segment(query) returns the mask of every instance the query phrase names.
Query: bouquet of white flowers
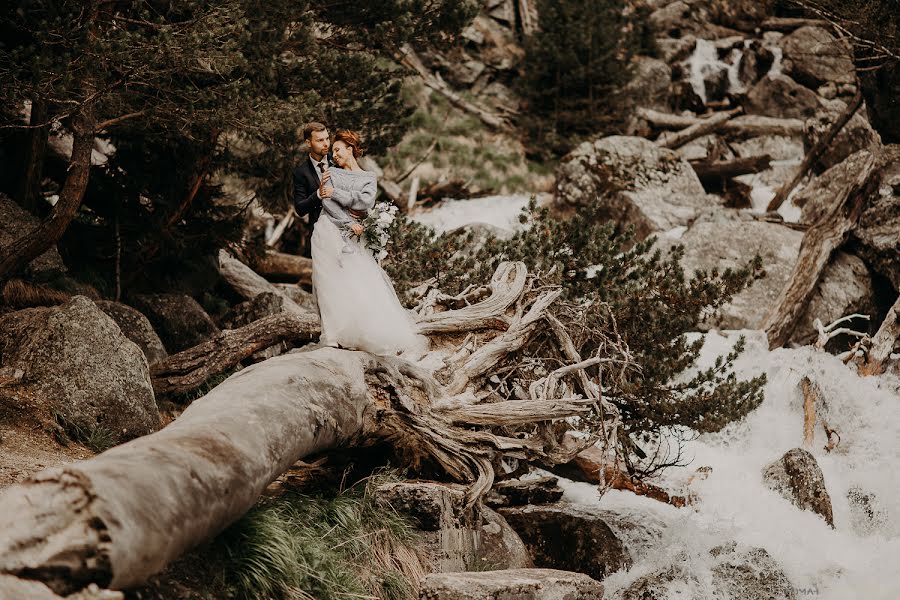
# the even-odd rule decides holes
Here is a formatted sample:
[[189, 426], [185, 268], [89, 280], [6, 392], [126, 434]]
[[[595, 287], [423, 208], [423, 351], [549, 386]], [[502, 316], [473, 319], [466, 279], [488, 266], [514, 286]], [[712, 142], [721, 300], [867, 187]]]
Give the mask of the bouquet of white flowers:
[[365, 243], [366, 247], [370, 249], [377, 260], [381, 262], [387, 255], [386, 247], [390, 238], [389, 229], [395, 218], [399, 208], [390, 202], [378, 202], [361, 222], [364, 228], [364, 232], [360, 237]]

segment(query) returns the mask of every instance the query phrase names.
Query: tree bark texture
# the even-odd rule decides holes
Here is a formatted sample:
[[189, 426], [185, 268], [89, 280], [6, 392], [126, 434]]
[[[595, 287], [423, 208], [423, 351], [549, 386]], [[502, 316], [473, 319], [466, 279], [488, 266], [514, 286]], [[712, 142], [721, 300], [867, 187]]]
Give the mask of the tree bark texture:
[[296, 282], [311, 283], [312, 267], [312, 262], [310, 258], [276, 251], [268, 251], [264, 256], [254, 263], [254, 270], [265, 277], [278, 278], [289, 278]]
[[89, 178], [94, 137], [94, 120], [89, 107], [85, 107], [73, 117], [73, 148], [67, 175], [57, 202], [52, 211], [34, 230], [26, 233], [8, 246], [0, 249], [0, 281], [8, 279], [23, 269], [34, 259], [41, 255], [58, 242], [76, 214], [82, 202]]
[[303, 315], [285, 312], [258, 320], [238, 329], [222, 331], [211, 339], [191, 348], [170, 356], [151, 367], [151, 380], [156, 396], [183, 393], [196, 389], [211, 377], [225, 372], [253, 354], [281, 342], [310, 342], [320, 335], [320, 319], [314, 314]]
[[900, 333], [900, 298], [899, 296], [887, 314], [882, 324], [873, 338], [864, 363], [859, 367], [859, 372], [864, 375], [876, 375], [884, 372], [885, 367]]
[[834, 251], [843, 244], [849, 232], [858, 220], [867, 200], [877, 187], [880, 180], [875, 157], [870, 154], [851, 186], [845, 188], [846, 192], [837, 197], [829, 211], [822, 219], [807, 230], [801, 244], [799, 256], [788, 282], [765, 321], [764, 328], [767, 334], [770, 349], [781, 347], [787, 342], [799, 318], [807, 306]]
[[27, 132], [27, 143], [25, 152], [23, 169], [16, 192], [16, 201], [24, 208], [33, 214], [37, 214], [41, 189], [41, 181], [50, 128], [49, 124], [41, 126], [49, 121], [49, 113], [47, 101], [37, 96], [32, 102], [29, 123], [31, 127]]

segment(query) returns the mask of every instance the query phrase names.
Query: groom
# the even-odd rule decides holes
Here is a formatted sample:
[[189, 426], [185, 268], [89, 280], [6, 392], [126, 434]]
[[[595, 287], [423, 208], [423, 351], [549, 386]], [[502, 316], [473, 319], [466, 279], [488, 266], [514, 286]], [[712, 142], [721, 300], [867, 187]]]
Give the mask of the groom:
[[[293, 168], [293, 207], [298, 218], [308, 214], [308, 222], [306, 229], [304, 255], [309, 255], [311, 246], [311, 236], [316, 222], [322, 210], [322, 199], [331, 196], [328, 169], [334, 165], [330, 152], [330, 137], [326, 126], [318, 122], [310, 122], [303, 129], [304, 140], [309, 148], [308, 156]], [[366, 215], [350, 210], [353, 217], [362, 218]]]

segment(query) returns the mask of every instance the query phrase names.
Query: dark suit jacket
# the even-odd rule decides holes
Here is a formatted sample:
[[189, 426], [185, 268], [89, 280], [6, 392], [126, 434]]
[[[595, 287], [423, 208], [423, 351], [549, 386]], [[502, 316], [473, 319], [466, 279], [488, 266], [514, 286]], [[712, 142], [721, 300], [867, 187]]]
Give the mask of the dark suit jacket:
[[[305, 232], [301, 253], [309, 258], [311, 247], [311, 238], [314, 226], [322, 210], [322, 204], [317, 195], [320, 179], [318, 169], [315, 168], [307, 154], [293, 169], [293, 195], [292, 200], [295, 212], [299, 216], [308, 215], [308, 223], [303, 228]], [[328, 156], [329, 164], [333, 165], [333, 159], [330, 153]]]
[[[304, 159], [293, 169], [293, 205], [298, 216], [309, 215], [309, 223], [311, 227], [318, 218], [322, 208], [321, 201], [317, 196], [317, 192], [320, 180], [318, 169], [314, 167], [307, 154]], [[329, 164], [334, 164], [329, 154]]]

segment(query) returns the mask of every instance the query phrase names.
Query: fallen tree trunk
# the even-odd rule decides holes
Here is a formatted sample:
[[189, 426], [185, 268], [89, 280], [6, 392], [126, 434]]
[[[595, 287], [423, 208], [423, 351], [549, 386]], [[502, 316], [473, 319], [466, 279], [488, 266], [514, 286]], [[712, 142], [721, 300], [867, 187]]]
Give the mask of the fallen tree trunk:
[[866, 355], [865, 362], [858, 368], [861, 375], [876, 375], [884, 372], [886, 362], [889, 358], [900, 333], [900, 296], [891, 307], [878, 331], [872, 339], [872, 343]]
[[700, 120], [694, 124], [680, 131], [665, 135], [659, 137], [655, 142], [658, 146], [671, 149], [677, 148], [695, 139], [718, 130], [723, 126], [723, 124], [743, 111], [740, 107], [731, 110], [715, 114], [709, 117]]
[[[40, 473], [0, 494], [0, 573], [44, 583], [60, 595], [94, 584], [119, 589], [140, 584], [186, 550], [215, 536], [252, 506], [268, 484], [303, 457], [337, 448], [355, 447], [370, 440], [387, 440], [411, 468], [423, 462], [441, 467], [452, 479], [469, 484], [465, 502], [470, 507], [491, 488], [495, 465], [505, 458], [556, 464], [566, 461], [599, 438], [593, 430], [574, 446], [560, 447], [548, 422], [598, 409], [618, 422], [618, 408], [598, 395], [589, 399], [570, 397], [568, 380], [611, 358], [593, 357], [573, 365], [566, 365], [531, 384], [532, 400], [499, 402], [474, 408], [471, 397], [452, 397], [447, 388], [464, 387], [503, 358], [502, 348], [521, 348], [561, 291], [534, 291], [526, 284], [517, 299], [509, 330], [484, 344], [470, 356], [457, 358], [450, 367], [451, 386], [444, 386], [432, 375], [401, 359], [328, 348], [284, 355], [244, 368], [188, 407], [176, 421], [158, 432], [111, 449], [91, 459]], [[519, 272], [525, 265], [502, 263], [495, 279], [510, 282], [501, 275]], [[509, 427], [525, 423], [514, 438], [493, 432], [492, 427]], [[472, 325], [462, 310], [455, 314]], [[505, 302], [495, 304], [504, 311]]]
[[831, 26], [827, 21], [821, 19], [799, 18], [769, 17], [762, 22], [760, 26], [763, 31], [769, 31], [790, 32], [803, 27], [809, 26], [827, 28]]
[[756, 173], [768, 169], [771, 163], [771, 156], [767, 155], [737, 158], [727, 161], [695, 161], [689, 162], [703, 185], [717, 185], [721, 187], [721, 180], [747, 174]]
[[[754, 137], [764, 135], [801, 136], [805, 135], [803, 120], [774, 118], [756, 115], [742, 115], [722, 123], [719, 130], [723, 133], [738, 137]], [[698, 117], [672, 114], [645, 108], [640, 108], [635, 112], [638, 116], [646, 121], [656, 129], [669, 130], [680, 130], [696, 124], [704, 120]]]
[[807, 230], [802, 241], [799, 256], [788, 282], [766, 319], [763, 327], [766, 331], [770, 349], [781, 347], [787, 342], [800, 316], [806, 308], [834, 251], [843, 244], [849, 232], [858, 220], [868, 198], [877, 187], [880, 179], [876, 167], [876, 158], [870, 154], [854, 180], [853, 185], [844, 188], [844, 193], [835, 198], [833, 205], [821, 220]]
[[861, 91], [857, 91], [855, 96], [825, 134], [820, 138], [806, 154], [795, 176], [781, 187], [767, 206], [767, 212], [772, 212], [777, 210], [793, 190], [806, 175], [832, 143], [840, 131], [849, 121], [862, 104], [863, 98]]
[[288, 278], [301, 283], [311, 283], [312, 269], [312, 263], [311, 259], [301, 256], [275, 251], [267, 251], [265, 255], [253, 263], [254, 271], [265, 277], [280, 278]]
[[219, 251], [219, 272], [223, 279], [242, 297], [251, 300], [261, 293], [268, 292], [283, 297], [285, 311], [301, 315], [306, 315], [310, 312], [301, 307], [282, 290], [268, 281], [245, 264], [232, 256], [224, 250]]
[[280, 356], [246, 368], [188, 407], [176, 421], [158, 432], [111, 449], [91, 459], [38, 473], [24, 483], [6, 489], [0, 500], [0, 572], [44, 582], [59, 594], [67, 594], [91, 582], [118, 590], [139, 584], [191, 547], [214, 536], [249, 509], [270, 482], [304, 456], [348, 444], [362, 434], [366, 413], [374, 408], [365, 380], [365, 360], [361, 354], [322, 349], [314, 353]]
[[310, 342], [320, 335], [320, 322], [315, 314], [300, 315], [286, 312], [260, 319], [238, 329], [222, 331], [211, 339], [179, 353], [169, 356], [151, 367], [151, 381], [156, 396], [184, 393], [195, 389], [212, 377], [225, 372], [255, 353], [281, 342]]

